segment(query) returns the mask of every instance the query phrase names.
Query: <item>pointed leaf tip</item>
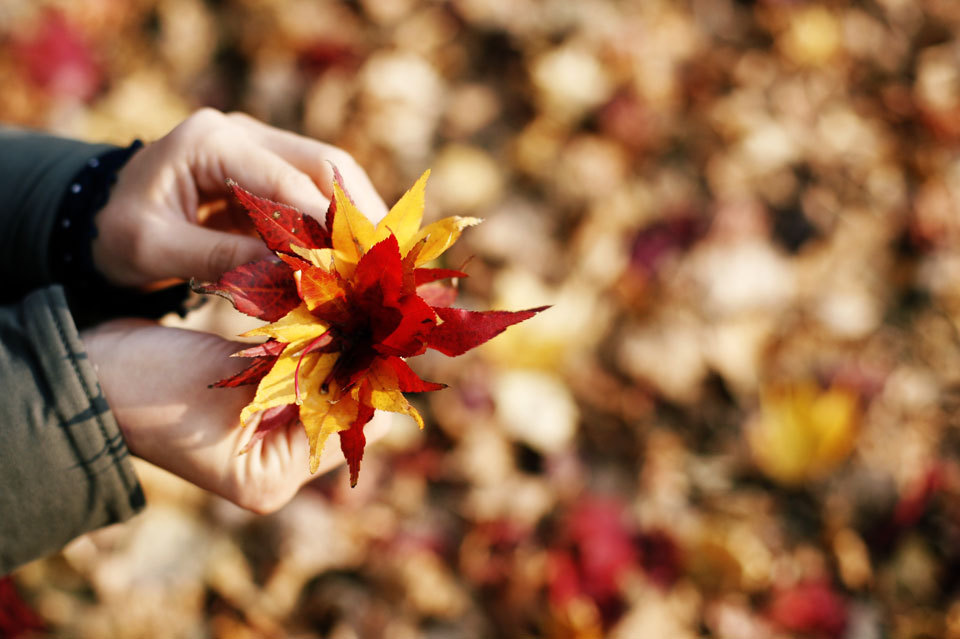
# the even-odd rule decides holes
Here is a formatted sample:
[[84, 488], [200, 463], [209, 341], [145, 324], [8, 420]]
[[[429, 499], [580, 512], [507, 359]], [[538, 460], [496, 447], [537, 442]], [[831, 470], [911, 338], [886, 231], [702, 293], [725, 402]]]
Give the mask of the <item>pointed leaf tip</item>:
[[248, 315], [271, 322], [279, 319], [299, 304], [299, 299], [290, 269], [286, 264], [274, 259], [267, 259], [244, 264], [223, 274], [217, 282], [201, 284], [191, 280], [191, 287], [194, 292], [219, 295], [232, 303], [236, 309]]
[[438, 307], [433, 309], [443, 321], [427, 337], [427, 346], [449, 356], [457, 356], [480, 345], [504, 331], [508, 327], [530, 318], [548, 308], [549, 305], [521, 311], [469, 311], [462, 309]]
[[357, 417], [348, 429], [339, 432], [341, 448], [348, 465], [349, 470], [351, 487], [355, 487], [358, 481], [360, 467], [360, 463], [363, 457], [366, 441], [363, 430], [365, 425], [372, 419], [375, 410], [361, 401]]

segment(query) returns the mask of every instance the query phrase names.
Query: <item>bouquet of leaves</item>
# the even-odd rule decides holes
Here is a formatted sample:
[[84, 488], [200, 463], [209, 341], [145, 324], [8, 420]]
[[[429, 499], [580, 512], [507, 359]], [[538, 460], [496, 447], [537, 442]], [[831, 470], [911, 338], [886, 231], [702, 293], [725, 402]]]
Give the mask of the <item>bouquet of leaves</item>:
[[431, 349], [455, 357], [489, 340], [513, 324], [529, 318], [547, 307], [518, 311], [470, 311], [450, 307], [456, 298], [456, 287], [442, 282], [467, 275], [459, 270], [425, 267], [457, 241], [463, 229], [481, 222], [478, 218], [451, 216], [421, 228], [427, 171], [375, 227], [357, 208], [335, 170], [334, 196], [326, 213], [325, 225], [292, 207], [256, 196], [230, 180], [230, 187], [275, 257], [249, 263], [225, 273], [217, 282], [193, 285], [198, 292], [218, 294], [230, 300], [237, 310], [270, 323], [243, 334], [267, 337], [267, 341], [234, 354], [252, 360], [248, 368], [213, 385], [221, 388], [258, 383], [254, 399], [240, 414], [242, 424], [260, 417], [248, 448], [257, 440], [299, 418], [309, 440], [311, 472], [316, 472], [324, 445], [331, 435], [337, 434], [350, 471], [351, 485], [356, 484], [365, 445], [364, 427], [378, 409], [410, 415], [422, 429], [424, 420], [403, 394], [439, 390], [445, 385], [421, 379], [404, 360]]

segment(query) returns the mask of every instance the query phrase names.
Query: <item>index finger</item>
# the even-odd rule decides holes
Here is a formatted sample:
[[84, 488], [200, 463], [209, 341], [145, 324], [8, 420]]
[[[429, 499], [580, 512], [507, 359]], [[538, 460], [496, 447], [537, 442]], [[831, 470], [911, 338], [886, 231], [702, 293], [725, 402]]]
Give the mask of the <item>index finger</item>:
[[346, 188], [360, 210], [374, 223], [379, 222], [388, 213], [388, 208], [380, 197], [366, 173], [349, 153], [337, 147], [267, 125], [245, 114], [236, 113], [229, 116], [235, 123], [246, 131], [251, 137], [310, 177], [328, 199], [333, 197], [333, 173], [331, 164], [337, 168], [342, 175]]

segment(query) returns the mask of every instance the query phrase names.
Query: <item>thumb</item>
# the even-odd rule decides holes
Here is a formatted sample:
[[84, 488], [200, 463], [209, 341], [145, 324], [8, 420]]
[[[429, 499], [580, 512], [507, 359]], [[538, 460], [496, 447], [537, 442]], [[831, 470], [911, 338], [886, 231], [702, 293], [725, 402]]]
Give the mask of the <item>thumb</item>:
[[215, 281], [225, 272], [242, 264], [272, 256], [272, 252], [257, 238], [208, 229], [186, 223], [177, 236], [177, 242], [171, 249], [166, 270], [184, 279], [196, 278], [207, 281]]

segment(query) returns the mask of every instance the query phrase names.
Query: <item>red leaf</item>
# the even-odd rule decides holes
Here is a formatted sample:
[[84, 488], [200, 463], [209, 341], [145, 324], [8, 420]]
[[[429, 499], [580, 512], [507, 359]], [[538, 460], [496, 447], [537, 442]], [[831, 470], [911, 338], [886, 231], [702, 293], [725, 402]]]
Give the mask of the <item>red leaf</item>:
[[[371, 420], [374, 414], [374, 409], [365, 401], [360, 401], [357, 419], [351, 424], [349, 429], [339, 432], [341, 448], [347, 462], [350, 474], [350, 481], [351, 487], [355, 487], [357, 483], [360, 465], [363, 455], [366, 441], [363, 430], [365, 425]], [[365, 383], [361, 390], [361, 397], [370, 393]]]
[[231, 355], [231, 357], [243, 357], [247, 358], [258, 357], [278, 356], [287, 345], [283, 343], [272, 339], [263, 343], [237, 352]]
[[13, 639], [18, 637], [35, 636], [34, 633], [45, 631], [45, 624], [38, 614], [21, 598], [11, 577], [0, 577], [0, 637]]
[[359, 261], [353, 279], [354, 290], [361, 293], [379, 284], [384, 300], [397, 300], [401, 294], [402, 280], [402, 262], [396, 237], [391, 234], [386, 238], [372, 247], [363, 256]]
[[14, 35], [11, 51], [15, 58], [14, 68], [23, 69], [30, 80], [53, 96], [89, 101], [97, 93], [103, 82], [103, 71], [97, 63], [92, 50], [78, 26], [70, 23], [59, 10], [48, 9], [42, 13], [41, 22], [31, 35], [26, 36]]
[[813, 634], [838, 639], [844, 636], [847, 624], [847, 605], [844, 599], [827, 583], [817, 581], [802, 583], [778, 592], [771, 601], [768, 611], [771, 621], [781, 629], [796, 633]]
[[285, 427], [297, 419], [299, 414], [299, 407], [295, 404], [289, 404], [271, 408], [264, 411], [258, 424], [250, 440], [239, 453], [243, 454], [247, 452], [258, 442], [266, 437], [269, 433], [282, 427]]
[[244, 189], [232, 180], [227, 180], [228, 184], [239, 201], [247, 211], [257, 230], [268, 247], [273, 251], [291, 254], [290, 244], [293, 244], [307, 248], [330, 248], [330, 236], [318, 221], [290, 206], [257, 196]]
[[270, 371], [277, 360], [278, 356], [270, 357], [257, 357], [249, 366], [233, 376], [226, 378], [215, 383], [211, 387], [221, 388], [234, 387], [257, 383]]
[[417, 268], [414, 272], [415, 282], [418, 287], [423, 284], [443, 279], [453, 278], [468, 277], [466, 273], [458, 270], [448, 269]]
[[297, 256], [285, 254], [279, 254], [278, 257], [290, 267], [291, 271], [304, 270], [309, 267], [313, 266], [311, 263]]
[[425, 341], [435, 327], [436, 317], [434, 310], [416, 295], [407, 295], [399, 299], [395, 307], [401, 312], [401, 320], [392, 333], [375, 345], [376, 350], [382, 354], [407, 357], [421, 354], [425, 349]]
[[237, 310], [254, 317], [270, 322], [278, 320], [300, 304], [290, 268], [281, 261], [272, 258], [245, 264], [225, 273], [217, 282], [199, 285], [193, 284], [195, 292], [219, 295], [229, 300]]
[[397, 373], [399, 390], [406, 392], [427, 392], [439, 390], [446, 388], [445, 384], [426, 381], [422, 379], [410, 368], [408, 364], [398, 357], [390, 357], [385, 360], [393, 369]]
[[637, 555], [630, 533], [624, 521], [625, 508], [618, 500], [595, 497], [586, 497], [571, 512], [566, 523], [566, 529], [577, 550], [578, 565], [583, 591], [603, 608], [608, 608], [619, 596], [619, 588], [623, 575], [636, 563]]
[[637, 540], [640, 548], [641, 564], [649, 579], [664, 588], [670, 587], [681, 576], [683, 559], [681, 550], [674, 538], [664, 531], [656, 529], [641, 534]]
[[583, 596], [583, 590], [576, 562], [568, 552], [554, 550], [547, 553], [547, 577], [550, 603], [559, 608], [564, 608], [573, 600]]
[[940, 467], [935, 466], [927, 470], [921, 477], [910, 484], [901, 496], [896, 506], [893, 518], [893, 523], [895, 527], [901, 530], [911, 527], [916, 524], [926, 511], [931, 501], [942, 488], [944, 483], [943, 471]]
[[454, 286], [450, 286], [434, 282], [432, 282], [416, 287], [416, 294], [428, 305], [432, 307], [449, 307], [455, 302], [458, 294], [458, 289]]
[[487, 341], [504, 331], [507, 327], [530, 318], [549, 307], [545, 306], [527, 310], [513, 312], [507, 311], [475, 311], [438, 307], [433, 309], [443, 322], [427, 335], [426, 345], [449, 356], [457, 356]]

